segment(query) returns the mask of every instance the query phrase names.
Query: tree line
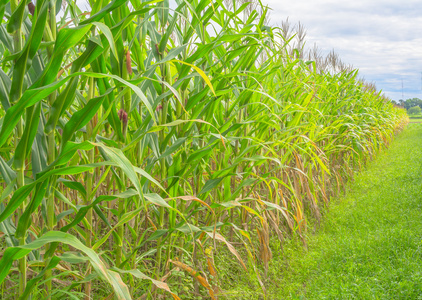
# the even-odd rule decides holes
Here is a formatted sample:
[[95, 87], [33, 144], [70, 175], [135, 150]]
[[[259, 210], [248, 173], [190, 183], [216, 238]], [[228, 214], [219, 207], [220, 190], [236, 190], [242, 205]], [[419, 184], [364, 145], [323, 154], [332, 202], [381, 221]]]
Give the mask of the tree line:
[[399, 105], [403, 107], [407, 110], [408, 110], [413, 107], [417, 106], [421, 108], [422, 110], [422, 100], [418, 98], [409, 98], [411, 99], [403, 100], [401, 99], [397, 101], [393, 100], [392, 102], [397, 105]]

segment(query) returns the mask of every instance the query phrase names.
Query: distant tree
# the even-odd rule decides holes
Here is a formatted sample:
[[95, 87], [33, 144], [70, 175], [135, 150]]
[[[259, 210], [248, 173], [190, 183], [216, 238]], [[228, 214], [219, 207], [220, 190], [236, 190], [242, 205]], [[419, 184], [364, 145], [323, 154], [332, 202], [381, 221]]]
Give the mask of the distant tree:
[[417, 115], [421, 114], [422, 110], [419, 106], [414, 106], [408, 109], [408, 114], [411, 115]]
[[[410, 98], [412, 99], [408, 99], [403, 102], [403, 105], [405, 109], [409, 110], [411, 107], [418, 106], [421, 108], [422, 108], [422, 100], [418, 98]], [[399, 100], [400, 104], [402, 100]]]

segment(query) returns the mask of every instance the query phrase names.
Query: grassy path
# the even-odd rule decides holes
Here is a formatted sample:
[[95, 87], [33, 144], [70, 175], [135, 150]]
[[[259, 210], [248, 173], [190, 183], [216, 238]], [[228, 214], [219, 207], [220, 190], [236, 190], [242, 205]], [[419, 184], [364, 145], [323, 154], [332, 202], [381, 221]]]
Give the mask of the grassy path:
[[422, 116], [410, 116], [410, 123], [422, 123]]
[[349, 187], [349, 190], [342, 199], [334, 201], [330, 207], [330, 212], [326, 214], [322, 227], [315, 236], [310, 234], [308, 252], [293, 241], [285, 249], [285, 257], [275, 258], [270, 276], [278, 278], [277, 284], [269, 294], [269, 299], [422, 299], [422, 124], [410, 124], [408, 128], [396, 139], [388, 151], [382, 154], [365, 169]]

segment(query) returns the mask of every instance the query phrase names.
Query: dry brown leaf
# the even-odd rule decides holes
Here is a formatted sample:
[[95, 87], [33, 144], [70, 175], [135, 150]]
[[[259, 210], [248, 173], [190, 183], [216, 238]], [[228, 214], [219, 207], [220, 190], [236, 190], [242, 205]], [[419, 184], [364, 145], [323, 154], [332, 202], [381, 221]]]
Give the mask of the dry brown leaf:
[[257, 232], [259, 237], [260, 243], [260, 255], [261, 259], [264, 264], [265, 271], [265, 275], [267, 275], [269, 261], [272, 259], [272, 254], [269, 243], [269, 229], [267, 221], [265, 220], [262, 225], [262, 229], [257, 228]]
[[200, 203], [205, 206], [214, 214], [214, 211], [207, 203], [200, 199], [196, 197], [192, 196], [179, 196], [174, 198], [179, 199], [186, 201], [195, 201]]
[[[166, 274], [164, 276], [160, 278], [160, 281], [165, 282], [171, 274], [175, 271], [179, 271], [180, 269], [176, 267], [171, 270]], [[148, 292], [144, 294], [137, 300], [143, 300], [147, 298], [148, 294]], [[150, 291], [150, 293], [152, 293], [158, 288], [157, 286], [153, 286]], [[173, 298], [178, 299], [174, 296], [178, 297], [177, 295], [173, 295], [172, 293]]]
[[216, 239], [225, 243], [227, 246], [230, 252], [236, 256], [236, 257], [244, 268], [246, 271], [247, 269], [244, 263], [239, 254], [236, 250], [223, 236], [218, 233], [213, 234], [208, 232], [206, 233], [213, 239], [215, 234], [215, 240]]
[[213, 259], [209, 257], [207, 257], [207, 261], [208, 269], [211, 275], [215, 277], [217, 275], [214, 265]]
[[167, 283], [161, 281], [155, 280], [147, 276], [145, 276], [145, 279], [151, 280], [151, 281], [154, 285], [160, 289], [162, 289], [168, 292], [172, 295], [175, 300], [181, 300], [177, 295], [172, 292], [167, 284]]
[[155, 230], [159, 229], [156, 227], [156, 226], [149, 217], [147, 218], [149, 222], [152, 226], [154, 229]]
[[200, 246], [202, 251], [204, 255], [207, 259], [207, 263], [208, 269], [211, 275], [215, 277], [217, 275], [215, 266], [214, 264], [213, 251], [212, 247], [205, 249], [204, 248], [202, 244], [200, 239], [197, 240], [197, 241]]
[[282, 207], [277, 204], [273, 203], [271, 203], [271, 206], [277, 209], [281, 213], [288, 224], [291, 230], [292, 229], [293, 231], [294, 226], [292, 220], [286, 212], [286, 210], [282, 208]]
[[177, 260], [169, 260], [171, 263], [180, 268], [186, 271], [192, 276], [203, 286], [207, 289], [211, 298], [211, 299], [216, 300], [213, 289], [212, 288], [205, 278], [200, 275], [199, 273], [189, 266]]

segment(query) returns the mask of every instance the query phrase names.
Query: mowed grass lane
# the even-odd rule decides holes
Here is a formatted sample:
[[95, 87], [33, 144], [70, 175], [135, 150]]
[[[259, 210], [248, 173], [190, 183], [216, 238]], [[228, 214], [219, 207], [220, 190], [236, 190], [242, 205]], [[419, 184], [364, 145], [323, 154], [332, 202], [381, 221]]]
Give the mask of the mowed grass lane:
[[410, 120], [410, 123], [422, 123], [422, 115], [411, 115], [409, 116]]
[[422, 124], [410, 124], [406, 130], [400, 134], [387, 151], [379, 154], [375, 161], [370, 162], [365, 170], [355, 178], [355, 182], [349, 185], [347, 194], [342, 198], [333, 201], [321, 227], [315, 235], [309, 234], [307, 251], [293, 241], [284, 250], [285, 257], [279, 257], [274, 260], [271, 277], [275, 276], [279, 277], [279, 282], [269, 294], [270, 299], [369, 299], [422, 299]]

